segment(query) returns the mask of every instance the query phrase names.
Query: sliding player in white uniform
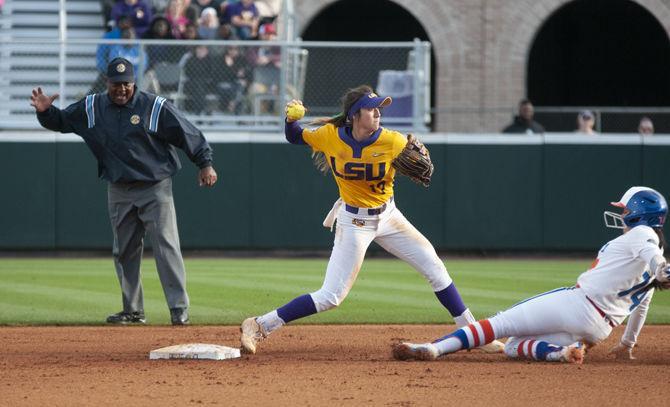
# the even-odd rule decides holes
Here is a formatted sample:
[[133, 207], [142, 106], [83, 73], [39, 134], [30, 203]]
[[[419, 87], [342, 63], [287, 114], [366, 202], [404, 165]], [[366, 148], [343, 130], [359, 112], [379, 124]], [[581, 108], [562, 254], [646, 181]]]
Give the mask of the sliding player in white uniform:
[[665, 241], [662, 229], [668, 209], [665, 199], [659, 192], [646, 187], [633, 187], [628, 190], [619, 201], [612, 204], [623, 209], [623, 214], [605, 212], [605, 226], [622, 229], [624, 234], [602, 246], [590, 269], [579, 276], [575, 287], [560, 288], [528, 299], [497, 315], [462, 328], [431, 343], [400, 343], [393, 348], [393, 356], [400, 360], [432, 360], [443, 355], [485, 344], [497, 338], [509, 337], [504, 349], [507, 357], [562, 362], [583, 363], [584, 347], [588, 348], [606, 339], [614, 327], [619, 325], [630, 315], [627, 326], [619, 344], [610, 351], [620, 357], [633, 358], [632, 351], [647, 314], [654, 288], [669, 286], [670, 270], [663, 255]]
[[[323, 225], [329, 227], [337, 220], [334, 244], [322, 287], [317, 291], [299, 296], [286, 304], [259, 317], [246, 318], [241, 325], [241, 347], [244, 352], [254, 354], [257, 349], [257, 343], [285, 324], [301, 318], [337, 307], [346, 298], [356, 279], [368, 247], [374, 241], [391, 253], [409, 263], [428, 280], [437, 298], [453, 317], [458, 326], [464, 326], [477, 321], [464, 304], [456, 287], [432, 245], [403, 215], [395, 205], [393, 191], [396, 170], [391, 165], [392, 160], [399, 155], [407, 143], [405, 135], [380, 127], [381, 109], [392, 103], [391, 98], [377, 96], [370, 87], [363, 85], [348, 91], [343, 98], [343, 112], [314, 130], [304, 129], [295, 121], [287, 118], [285, 133], [287, 140], [292, 144], [309, 146], [315, 151], [323, 153], [339, 189], [340, 196]], [[488, 352], [502, 352], [503, 344], [496, 341], [482, 349]], [[300, 101], [290, 101], [287, 110], [292, 106]]]

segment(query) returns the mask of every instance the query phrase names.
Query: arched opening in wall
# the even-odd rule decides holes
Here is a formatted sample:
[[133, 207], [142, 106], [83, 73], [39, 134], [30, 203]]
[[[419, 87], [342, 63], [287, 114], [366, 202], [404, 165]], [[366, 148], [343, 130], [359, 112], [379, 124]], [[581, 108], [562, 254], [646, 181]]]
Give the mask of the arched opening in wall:
[[[576, 0], [560, 8], [546, 21], [537, 34], [530, 51], [527, 70], [527, 82], [528, 96], [536, 106], [579, 106], [650, 107], [667, 106], [670, 94], [670, 41], [663, 27], [649, 11], [637, 3], [627, 0]], [[618, 132], [634, 132], [642, 113], [620, 115], [601, 122], [601, 131]], [[575, 129], [575, 114], [563, 115], [540, 113], [535, 116], [550, 131], [570, 131]], [[655, 120], [658, 132], [661, 121], [668, 122], [667, 118], [660, 120]]]
[[[399, 95], [408, 90], [409, 86], [402, 86], [404, 77], [400, 72], [412, 69], [414, 55], [408, 48], [325, 48], [307, 47], [309, 52], [304, 93], [305, 103], [314, 115], [332, 115], [340, 110], [340, 98], [347, 89], [363, 84], [367, 84], [381, 91], [392, 83]], [[308, 23], [301, 35], [303, 41], [364, 42], [410, 42], [417, 38], [422, 41], [429, 41], [429, 36], [419, 21], [405, 9], [394, 2], [385, 0], [375, 1], [343, 0], [333, 3], [325, 8]], [[433, 106], [435, 84], [435, 63], [434, 54], [431, 49], [430, 66], [430, 106]], [[408, 106], [407, 98], [399, 98], [395, 108], [401, 108], [401, 103]], [[398, 73], [381, 73], [381, 71], [397, 71]], [[380, 90], [380, 77], [383, 84]]]

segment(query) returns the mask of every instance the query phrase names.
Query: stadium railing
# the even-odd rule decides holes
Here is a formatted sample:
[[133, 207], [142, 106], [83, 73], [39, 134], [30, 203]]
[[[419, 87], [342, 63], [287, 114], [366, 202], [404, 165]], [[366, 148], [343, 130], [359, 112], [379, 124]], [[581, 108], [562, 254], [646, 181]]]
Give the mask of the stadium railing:
[[[37, 39], [12, 39], [3, 44], [4, 57], [0, 69], [0, 130], [30, 130], [40, 128], [29, 102], [30, 91], [37, 86], [42, 86], [47, 94], [60, 93], [59, 106], [64, 107], [89, 93], [105, 91], [104, 79], [96, 67], [96, 51], [103, 45], [115, 55], [130, 55], [136, 66], [138, 88], [168, 97], [204, 130], [258, 132], [276, 132], [283, 130], [283, 109], [285, 102], [291, 99], [301, 99], [308, 108], [307, 119], [337, 114], [341, 110], [339, 97], [348, 89], [361, 84], [370, 84], [382, 94], [394, 97], [395, 103], [385, 114], [385, 124], [400, 130], [420, 132], [427, 131], [430, 121], [430, 43], [421, 41], [392, 43], [275, 41], [99, 40], [75, 39], [65, 41]], [[97, 65], [106, 66], [107, 59]]]

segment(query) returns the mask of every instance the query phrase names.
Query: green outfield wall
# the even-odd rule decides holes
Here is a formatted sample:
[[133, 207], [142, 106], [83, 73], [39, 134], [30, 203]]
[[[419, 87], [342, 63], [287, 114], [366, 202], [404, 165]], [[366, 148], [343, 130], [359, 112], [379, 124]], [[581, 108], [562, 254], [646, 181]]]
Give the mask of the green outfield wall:
[[[462, 135], [425, 135], [436, 169], [431, 188], [424, 188], [400, 177], [396, 183], [396, 202], [407, 218], [432, 241], [436, 248], [446, 250], [595, 250], [618, 233], [603, 227], [602, 212], [631, 185], [646, 185], [656, 188], [667, 196], [670, 192], [670, 179], [666, 171], [670, 148], [670, 136], [657, 136], [647, 139], [626, 135], [601, 136], [590, 139], [574, 135], [534, 136]], [[285, 144], [280, 136], [248, 136], [212, 135], [210, 139], [215, 151], [215, 161], [220, 181], [213, 190], [197, 187], [195, 167], [182, 155], [183, 168], [175, 178], [174, 189], [182, 247], [189, 249], [263, 250], [268, 249], [330, 249], [333, 235], [320, 224], [338, 195], [331, 175], [322, 176], [313, 169], [307, 148]], [[112, 239], [106, 207], [106, 183], [97, 178], [95, 161], [85, 145], [74, 137], [13, 134], [0, 137], [0, 168], [2, 188], [0, 204], [0, 250], [110, 249]]]

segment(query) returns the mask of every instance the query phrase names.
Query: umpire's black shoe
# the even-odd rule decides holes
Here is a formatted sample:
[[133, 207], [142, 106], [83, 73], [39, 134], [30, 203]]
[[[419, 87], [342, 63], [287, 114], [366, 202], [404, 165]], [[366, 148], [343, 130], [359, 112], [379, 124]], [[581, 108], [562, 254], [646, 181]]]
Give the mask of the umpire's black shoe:
[[145, 324], [146, 322], [145, 316], [143, 311], [130, 312], [123, 311], [111, 315], [107, 317], [106, 322], [112, 324]]
[[183, 308], [171, 308], [170, 311], [171, 317], [171, 321], [172, 325], [187, 325], [190, 323], [188, 314], [187, 309]]

